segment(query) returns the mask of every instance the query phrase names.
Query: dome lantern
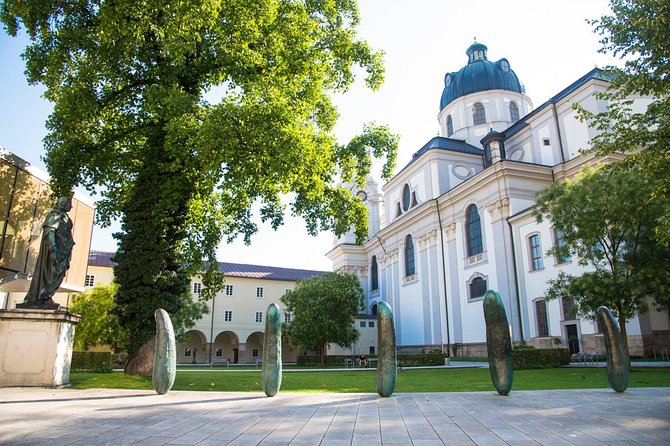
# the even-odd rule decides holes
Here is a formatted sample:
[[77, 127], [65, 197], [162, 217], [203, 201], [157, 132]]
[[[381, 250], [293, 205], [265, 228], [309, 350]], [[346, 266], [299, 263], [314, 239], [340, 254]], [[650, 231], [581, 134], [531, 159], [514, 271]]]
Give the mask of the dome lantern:
[[487, 60], [487, 55], [486, 53], [488, 48], [483, 44], [479, 43], [475, 41], [466, 51], [466, 53], [468, 56], [468, 64], [479, 61]]

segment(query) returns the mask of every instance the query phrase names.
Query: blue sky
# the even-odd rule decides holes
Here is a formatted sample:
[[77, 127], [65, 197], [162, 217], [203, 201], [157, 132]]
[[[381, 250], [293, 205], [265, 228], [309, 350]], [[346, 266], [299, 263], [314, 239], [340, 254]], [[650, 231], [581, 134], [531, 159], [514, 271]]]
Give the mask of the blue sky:
[[[599, 40], [586, 20], [596, 18], [609, 12], [607, 0], [564, 0], [560, 2], [521, 0], [508, 1], [386, 0], [364, 0], [359, 2], [361, 14], [360, 37], [368, 41], [372, 47], [385, 51], [386, 82], [377, 93], [365, 89], [362, 81], [355, 84], [348, 93], [335, 98], [341, 117], [335, 130], [341, 142], [345, 142], [361, 130], [364, 123], [372, 121], [387, 125], [401, 137], [397, 166], [402, 167], [423, 144], [438, 133], [437, 117], [445, 72], [458, 71], [468, 61], [464, 51], [475, 39], [488, 46], [488, 58], [494, 61], [506, 56], [536, 107], [594, 67], [615, 63], [609, 56], [598, 54]], [[51, 110], [50, 104], [41, 98], [42, 87], [28, 85], [23, 74], [24, 67], [20, 55], [26, 43], [25, 37], [11, 38], [2, 32], [0, 36], [0, 145], [42, 169], [42, 139], [46, 132], [44, 124]], [[250, 248], [238, 242], [219, 248], [219, 259], [223, 261], [326, 270], [331, 268], [330, 261], [323, 255], [332, 248], [332, 235], [308, 236], [300, 219], [288, 217], [284, 226], [277, 232], [266, 226], [253, 238]], [[92, 241], [93, 249], [116, 250], [110, 230], [96, 228]]]

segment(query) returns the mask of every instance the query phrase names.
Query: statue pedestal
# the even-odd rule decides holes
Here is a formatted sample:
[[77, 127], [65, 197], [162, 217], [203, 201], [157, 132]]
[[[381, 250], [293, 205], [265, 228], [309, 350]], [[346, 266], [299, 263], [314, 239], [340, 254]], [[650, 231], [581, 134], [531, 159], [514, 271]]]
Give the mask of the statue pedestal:
[[0, 310], [0, 387], [23, 386], [59, 387], [68, 386], [75, 326], [82, 319], [77, 315], [63, 311], [30, 309]]

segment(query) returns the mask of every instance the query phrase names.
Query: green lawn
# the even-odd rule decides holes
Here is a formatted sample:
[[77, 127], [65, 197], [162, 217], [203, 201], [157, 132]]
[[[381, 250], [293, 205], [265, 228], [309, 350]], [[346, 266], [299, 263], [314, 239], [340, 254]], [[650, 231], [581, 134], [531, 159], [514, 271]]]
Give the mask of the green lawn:
[[[494, 391], [488, 369], [442, 369], [404, 370], [399, 372], [395, 392], [445, 392], [468, 391]], [[283, 374], [281, 391], [296, 392], [337, 392], [376, 393], [376, 375], [374, 370], [352, 372], [292, 372]], [[559, 369], [523, 370], [514, 372], [513, 390], [531, 390], [609, 388], [605, 368], [561, 368]], [[201, 372], [179, 371], [172, 390], [217, 391], [232, 391], [239, 392], [262, 391], [260, 372]], [[119, 371], [109, 374], [83, 373], [70, 373], [71, 389], [99, 388], [152, 389], [151, 377], [126, 376]], [[670, 369], [634, 368], [632, 372], [629, 387], [670, 387]]]

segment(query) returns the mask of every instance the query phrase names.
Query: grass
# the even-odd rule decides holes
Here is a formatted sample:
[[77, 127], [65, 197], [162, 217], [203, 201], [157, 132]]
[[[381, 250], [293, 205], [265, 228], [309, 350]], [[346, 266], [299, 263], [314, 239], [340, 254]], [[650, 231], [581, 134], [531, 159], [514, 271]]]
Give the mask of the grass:
[[[441, 369], [407, 370], [401, 371], [398, 376], [395, 392], [445, 392], [468, 391], [494, 391], [488, 369], [470, 368], [472, 369]], [[293, 372], [283, 374], [281, 392], [327, 392], [376, 393], [376, 374], [371, 370], [354, 372]], [[513, 390], [587, 389], [592, 388], [609, 388], [605, 368], [561, 368], [559, 369], [523, 370], [514, 372]], [[173, 390], [251, 392], [262, 391], [260, 372], [201, 372], [181, 371], [177, 373]], [[71, 389], [106, 388], [139, 389], [152, 390], [151, 377], [127, 376], [120, 372], [108, 374], [86, 373], [70, 373]], [[670, 387], [670, 369], [634, 368], [631, 373], [629, 387]]]

